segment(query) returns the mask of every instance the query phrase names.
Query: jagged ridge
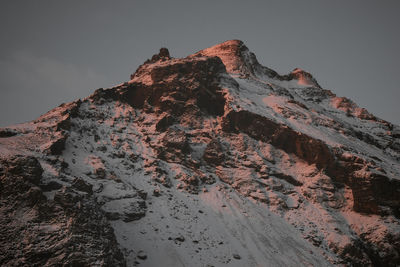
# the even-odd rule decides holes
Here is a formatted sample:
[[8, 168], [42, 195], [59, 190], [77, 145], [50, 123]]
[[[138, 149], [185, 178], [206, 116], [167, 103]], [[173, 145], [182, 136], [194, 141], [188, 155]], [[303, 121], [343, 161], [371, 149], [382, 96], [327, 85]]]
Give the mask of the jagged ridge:
[[[231, 263], [235, 265], [277, 264], [292, 265], [300, 263], [318, 265], [339, 264], [396, 266], [400, 262], [399, 209], [399, 156], [400, 152], [399, 127], [377, 118], [345, 98], [339, 98], [330, 91], [321, 88], [311, 74], [299, 69], [283, 76], [259, 64], [256, 58], [241, 41], [232, 40], [201, 51], [182, 59], [174, 59], [165, 48], [140, 66], [128, 82], [109, 89], [100, 89], [88, 98], [58, 107], [32, 123], [8, 128], [0, 131], [1, 156], [8, 159], [16, 147], [20, 153], [36, 156], [45, 171], [39, 186], [45, 188], [58, 183], [47, 196], [49, 200], [57, 202], [60, 194], [69, 190], [79, 196], [83, 192], [74, 188], [77, 176], [90, 187], [102, 212], [110, 221], [129, 265], [144, 264], [161, 264], [157, 260], [196, 265]], [[285, 247], [284, 257], [275, 257], [272, 244], [266, 245], [265, 240], [274, 240], [277, 246]], [[178, 248], [155, 257], [158, 245], [170, 251], [172, 241]], [[245, 241], [236, 237], [239, 230], [255, 238]], [[270, 233], [261, 230], [267, 219], [274, 227]], [[2, 184], [6, 184], [10, 176], [2, 173]], [[300, 235], [315, 246], [311, 247], [296, 236]], [[231, 212], [239, 222], [231, 226]], [[231, 255], [232, 250], [241, 251], [242, 255]], [[219, 229], [220, 225], [226, 225], [230, 232]], [[207, 221], [206, 230], [199, 232], [192, 230], [203, 228]], [[286, 224], [276, 217], [270, 211], [286, 220]], [[204, 248], [194, 252], [197, 243]], [[214, 206], [220, 202], [224, 203], [221, 209]], [[176, 260], [170, 257], [171, 253], [178, 255]], [[146, 248], [148, 256], [139, 250]], [[74, 201], [75, 210], [81, 210]], [[93, 200], [81, 200], [86, 204]], [[113, 261], [121, 260], [114, 255]], [[193, 239], [193, 244], [184, 239]]]

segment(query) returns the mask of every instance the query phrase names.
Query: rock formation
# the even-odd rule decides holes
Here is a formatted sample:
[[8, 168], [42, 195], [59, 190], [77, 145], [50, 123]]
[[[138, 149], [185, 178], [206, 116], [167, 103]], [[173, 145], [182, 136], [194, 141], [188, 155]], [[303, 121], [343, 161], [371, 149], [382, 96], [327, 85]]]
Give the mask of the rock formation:
[[312, 75], [299, 68], [283, 76], [259, 63], [254, 55], [241, 41], [233, 40], [200, 51], [185, 58], [172, 58], [165, 47], [138, 68], [129, 81], [111, 88], [97, 90], [87, 98], [59, 106], [32, 122], [0, 129], [1, 223], [1, 265], [40, 265], [161, 266], [275, 266], [310, 266], [395, 266], [400, 265], [400, 127], [376, 117], [347, 98], [341, 98], [321, 87]]

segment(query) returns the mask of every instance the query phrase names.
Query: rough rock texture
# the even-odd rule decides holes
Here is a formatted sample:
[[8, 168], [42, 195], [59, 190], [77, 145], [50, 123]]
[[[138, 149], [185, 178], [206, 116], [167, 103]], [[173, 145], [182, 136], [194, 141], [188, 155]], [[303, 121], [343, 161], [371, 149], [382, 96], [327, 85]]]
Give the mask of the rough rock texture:
[[128, 82], [106, 89], [101, 88], [85, 99], [61, 105], [32, 122], [0, 129], [2, 221], [2, 250], [9, 251], [1, 258], [1, 264], [51, 265], [57, 263], [115, 266], [124, 264], [125, 260], [129, 266], [205, 266], [209, 265], [256, 266], [331, 266], [395, 266], [400, 265], [400, 127], [379, 119], [347, 98], [342, 98], [321, 87], [311, 74], [298, 68], [283, 76], [263, 66], [241, 41], [231, 40], [180, 59], [172, 58], [165, 47], [139, 67]]
[[98, 210], [96, 203], [90, 198], [78, 194], [71, 189], [64, 187], [56, 192], [53, 200], [48, 202], [39, 185], [43, 170], [37, 159], [31, 156], [18, 155], [7, 159], [2, 159], [0, 163], [1, 168], [0, 185], [1, 194], [0, 211], [0, 243], [1, 249], [0, 262], [1, 266], [52, 266], [56, 265], [77, 266], [125, 266], [124, 258], [117, 245], [113, 231], [106, 219]]

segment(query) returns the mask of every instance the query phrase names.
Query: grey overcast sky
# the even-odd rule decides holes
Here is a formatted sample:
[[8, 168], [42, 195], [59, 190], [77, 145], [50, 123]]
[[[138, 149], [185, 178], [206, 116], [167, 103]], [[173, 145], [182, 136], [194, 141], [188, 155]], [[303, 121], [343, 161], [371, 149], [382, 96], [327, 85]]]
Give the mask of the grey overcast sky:
[[97, 88], [110, 86], [128, 80], [131, 73], [161, 47], [168, 47], [173, 57], [183, 57], [199, 50], [230, 39], [241, 39], [257, 56], [260, 63], [284, 74], [297, 67], [311, 72], [321, 85], [339, 95], [348, 97], [381, 118], [400, 124], [400, 88], [398, 78], [400, 71], [400, 1], [379, 0], [303, 0], [248, 1], [200, 0], [121, 1], [83, 0], [76, 1], [36, 0], [1, 0], [0, 8], [0, 126], [32, 120], [59, 104], [88, 96]]

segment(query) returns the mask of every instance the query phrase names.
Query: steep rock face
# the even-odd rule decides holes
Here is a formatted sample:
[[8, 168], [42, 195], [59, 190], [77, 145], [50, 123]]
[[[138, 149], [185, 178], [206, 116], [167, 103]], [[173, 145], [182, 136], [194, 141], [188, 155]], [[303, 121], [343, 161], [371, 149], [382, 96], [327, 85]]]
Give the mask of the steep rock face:
[[1, 241], [1, 249], [0, 264], [5, 266], [18, 265], [40, 266], [73, 265], [125, 266], [123, 256], [118, 247], [112, 229], [102, 214], [98, 210], [93, 200], [84, 201], [84, 197], [67, 188], [60, 189], [55, 193], [54, 201], [48, 202], [40, 185], [43, 170], [37, 159], [31, 156], [16, 155], [8, 159], [2, 159], [0, 163], [0, 186], [1, 194], [0, 211], [1, 229], [0, 233]]
[[189, 57], [205, 56], [212, 57], [217, 57], [221, 59], [226, 68], [227, 72], [232, 74], [239, 75], [243, 77], [257, 76], [261, 73], [266, 75], [272, 78], [284, 79], [282, 75], [281, 77], [278, 73], [271, 69], [260, 65], [254, 53], [249, 50], [242, 41], [238, 40], [230, 40], [214, 46], [200, 51]]
[[254, 75], [254, 65], [258, 63], [254, 55], [249, 53], [249, 51], [242, 41], [238, 40], [231, 40], [206, 49], [200, 51], [195, 54], [195, 56], [219, 57], [222, 61], [226, 67], [227, 71], [230, 73], [241, 74]]
[[146, 104], [157, 108], [161, 111], [180, 116], [187, 110], [198, 108], [214, 115], [219, 115], [223, 114], [224, 104], [225, 100], [221, 93], [218, 83], [220, 74], [225, 72], [225, 67], [218, 57], [198, 57], [193, 59], [173, 60], [166, 62], [159, 61], [146, 63], [140, 67], [136, 73], [132, 75], [132, 79], [128, 84], [135, 89], [126, 91], [126, 97], [129, 104], [136, 108], [141, 108]]
[[291, 153], [311, 164], [315, 163], [318, 168], [321, 169], [326, 168], [335, 161], [334, 157], [327, 146], [318, 139], [314, 139], [304, 134], [292, 130], [292, 129], [261, 116], [247, 111], [241, 111], [237, 112], [229, 112], [224, 119], [224, 130], [229, 131], [237, 130], [244, 133], [257, 140], [272, 144], [275, 147], [283, 150], [288, 153]]
[[[106, 266], [124, 265], [124, 258], [128, 265], [157, 266], [161, 264], [175, 266], [200, 266], [229, 264], [233, 266], [294, 265], [315, 265], [395, 266], [400, 264], [400, 193], [400, 142], [399, 127], [377, 118], [348, 100], [339, 98], [330, 91], [321, 88], [312, 75], [300, 69], [283, 76], [260, 64], [242, 41], [232, 40], [198, 52], [185, 58], [173, 59], [165, 48], [138, 68], [129, 81], [111, 88], [97, 90], [88, 98], [58, 107], [33, 122], [0, 130], [0, 153], [4, 159], [2, 188], [13, 191], [14, 171], [9, 167], [16, 152], [33, 156], [40, 161], [43, 169], [27, 169], [35, 188], [27, 198], [33, 199], [42, 206], [51, 207], [50, 217], [60, 222], [60, 228], [74, 236], [83, 244], [95, 244], [104, 253], [77, 248], [80, 263], [92, 264], [93, 254]], [[26, 262], [45, 264], [57, 261], [69, 263], [73, 253], [64, 246], [59, 249], [64, 258], [31, 257]], [[88, 231], [88, 235], [77, 235], [74, 229], [83, 224], [79, 231]], [[25, 210], [4, 201], [9, 210]], [[41, 217], [36, 221], [51, 225], [47, 217]], [[65, 225], [66, 217], [75, 222], [75, 226]], [[16, 235], [14, 230], [8, 230], [1, 236]], [[96, 236], [104, 243], [97, 245]]]

